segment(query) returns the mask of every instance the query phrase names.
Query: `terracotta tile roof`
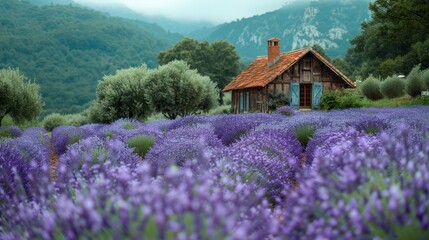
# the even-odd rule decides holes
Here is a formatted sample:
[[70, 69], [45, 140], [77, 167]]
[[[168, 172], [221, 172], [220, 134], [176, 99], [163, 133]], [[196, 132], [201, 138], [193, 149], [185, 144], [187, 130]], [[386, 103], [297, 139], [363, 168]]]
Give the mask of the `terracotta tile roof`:
[[264, 87], [280, 75], [303, 57], [303, 56], [309, 52], [312, 52], [315, 56], [329, 67], [333, 71], [338, 75], [347, 83], [352, 87], [356, 87], [355, 86], [354, 82], [349, 79], [323, 57], [319, 54], [313, 50], [305, 48], [281, 54], [278, 62], [269, 68], [267, 64], [268, 58], [267, 56], [258, 57], [231, 82], [221, 91], [226, 91], [249, 88], [256, 87]]

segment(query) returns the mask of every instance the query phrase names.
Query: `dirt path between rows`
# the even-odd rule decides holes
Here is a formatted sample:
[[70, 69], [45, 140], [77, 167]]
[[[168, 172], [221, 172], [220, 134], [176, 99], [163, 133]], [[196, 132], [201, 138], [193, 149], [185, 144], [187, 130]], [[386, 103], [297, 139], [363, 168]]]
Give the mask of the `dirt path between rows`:
[[58, 164], [58, 156], [56, 153], [55, 148], [54, 146], [52, 137], [50, 137], [50, 153], [51, 151], [50, 160], [50, 177], [51, 181], [55, 181], [56, 179], [56, 168]]

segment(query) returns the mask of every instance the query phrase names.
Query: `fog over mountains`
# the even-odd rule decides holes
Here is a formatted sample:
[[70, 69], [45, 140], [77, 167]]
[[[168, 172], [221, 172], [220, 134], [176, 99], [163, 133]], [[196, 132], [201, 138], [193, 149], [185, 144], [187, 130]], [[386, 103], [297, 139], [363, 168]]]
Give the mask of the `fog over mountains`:
[[[84, 3], [89, 7], [113, 16], [139, 20], [156, 24], [170, 32], [177, 33], [201, 40], [213, 41], [223, 39], [236, 46], [237, 50], [242, 57], [248, 61], [260, 55], [264, 55], [266, 51], [266, 40], [271, 37], [278, 37], [282, 40], [281, 45], [282, 52], [317, 44], [324, 48], [331, 57], [342, 56], [350, 45], [348, 41], [361, 32], [360, 26], [361, 22], [370, 18], [368, 4], [372, 0], [319, 0], [297, 1], [291, 0], [284, 3], [283, 7], [273, 11], [217, 25], [206, 21], [189, 21], [173, 20], [167, 16], [148, 16], [137, 12], [120, 3]], [[32, 0], [38, 2], [69, 3], [73, 0]]]

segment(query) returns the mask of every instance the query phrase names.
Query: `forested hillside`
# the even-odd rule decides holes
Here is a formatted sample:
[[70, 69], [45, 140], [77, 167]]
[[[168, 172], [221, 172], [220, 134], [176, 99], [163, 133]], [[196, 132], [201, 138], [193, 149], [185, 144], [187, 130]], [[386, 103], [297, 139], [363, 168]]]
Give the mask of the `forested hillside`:
[[36, 5], [40, 5], [55, 4], [75, 4], [73, 0], [27, 0], [30, 2]]
[[146, 64], [150, 67], [155, 67], [157, 63], [156, 57], [160, 51], [167, 49], [176, 41], [180, 40], [180, 36], [167, 33], [156, 25], [135, 21], [131, 21], [106, 16], [98, 12], [69, 5], [53, 5], [37, 6], [25, 1], [11, 0], [0, 0], [0, 68], [18, 68], [27, 76], [40, 84], [42, 96], [45, 103], [44, 110], [45, 114], [53, 111], [67, 113], [81, 111], [82, 106], [95, 98], [95, 90], [97, 81], [101, 79], [103, 75], [113, 73], [118, 69]]

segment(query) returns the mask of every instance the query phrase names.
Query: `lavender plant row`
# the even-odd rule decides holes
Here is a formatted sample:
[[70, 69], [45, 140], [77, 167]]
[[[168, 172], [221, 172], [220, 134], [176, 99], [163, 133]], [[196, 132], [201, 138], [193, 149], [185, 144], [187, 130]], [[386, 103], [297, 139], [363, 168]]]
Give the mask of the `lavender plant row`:
[[[326, 112], [296, 112], [286, 107], [273, 114], [191, 116], [172, 121], [165, 120], [143, 123], [129, 119], [122, 119], [110, 124], [92, 124], [79, 127], [60, 126], [49, 134], [44, 129], [33, 128], [23, 131], [15, 127], [0, 127], [0, 239], [252, 239], [429, 239], [429, 107], [411, 107], [390, 109], [355, 109]], [[153, 145], [145, 155], [139, 155], [127, 143], [135, 136], [147, 136], [153, 139]], [[309, 142], [304, 145], [297, 133], [305, 126], [311, 126]]]

